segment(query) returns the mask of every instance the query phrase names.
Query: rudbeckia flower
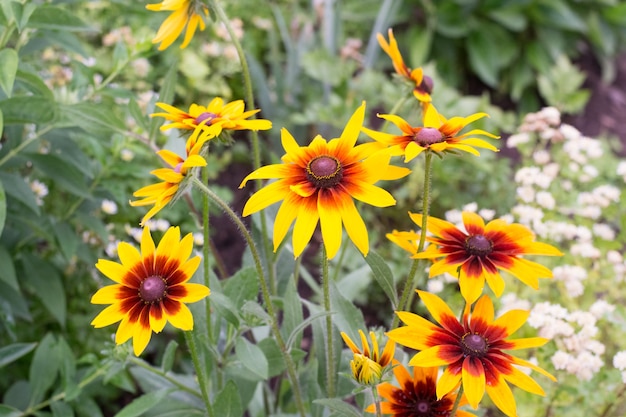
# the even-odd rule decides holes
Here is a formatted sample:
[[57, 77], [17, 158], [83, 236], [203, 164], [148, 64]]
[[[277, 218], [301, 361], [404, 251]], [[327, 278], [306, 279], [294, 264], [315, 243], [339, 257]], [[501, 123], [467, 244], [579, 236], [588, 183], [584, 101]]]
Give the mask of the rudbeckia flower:
[[429, 76], [425, 76], [421, 67], [412, 70], [405, 64], [402, 56], [399, 50], [398, 45], [393, 33], [392, 29], [388, 29], [389, 43], [385, 39], [381, 33], [377, 34], [378, 41], [381, 47], [391, 59], [396, 73], [408, 81], [413, 87], [413, 93], [416, 99], [423, 103], [431, 103], [431, 98], [430, 94], [433, 89], [433, 81]]
[[448, 119], [440, 115], [434, 106], [431, 104], [423, 110], [423, 127], [414, 127], [397, 115], [385, 114], [379, 114], [378, 116], [393, 123], [402, 131], [401, 135], [385, 133], [363, 128], [362, 131], [374, 139], [391, 147], [395, 155], [405, 155], [405, 162], [409, 162], [427, 149], [437, 152], [447, 152], [457, 150], [467, 152], [479, 157], [479, 152], [474, 148], [484, 148], [495, 152], [499, 150], [484, 140], [474, 137], [476, 135], [481, 135], [496, 139], [499, 137], [480, 129], [471, 130], [465, 133], [459, 133], [469, 124], [488, 115], [484, 113], [476, 113], [467, 117], [455, 117]]
[[380, 382], [384, 372], [384, 368], [391, 363], [395, 350], [395, 342], [391, 341], [387, 341], [382, 353], [379, 350], [378, 342], [374, 332], [369, 333], [372, 344], [371, 350], [369, 344], [363, 331], [359, 329], [359, 334], [361, 339], [362, 349], [358, 348], [346, 333], [341, 332], [341, 336], [346, 344], [354, 354], [350, 364], [354, 379], [361, 384], [366, 385], [376, 384]]
[[174, 197], [177, 192], [180, 188], [182, 182], [186, 177], [192, 168], [206, 166], [206, 160], [199, 153], [204, 143], [209, 138], [205, 136], [201, 139], [196, 139], [201, 131], [197, 130], [191, 135], [187, 142], [187, 149], [188, 153], [187, 158], [183, 158], [173, 152], [166, 150], [161, 150], [156, 153], [166, 162], [169, 167], [154, 170], [150, 173], [163, 181], [161, 182], [143, 187], [133, 193], [133, 196], [141, 198], [140, 200], [129, 202], [131, 206], [145, 206], [152, 205], [153, 207], [146, 213], [141, 222], [142, 226], [168, 204]]
[[192, 104], [187, 112], [178, 109], [170, 105], [163, 103], [155, 103], [166, 113], [154, 113], [150, 115], [153, 117], [162, 117], [172, 122], [172, 123], [162, 126], [160, 130], [165, 130], [173, 128], [184, 130], [192, 130], [200, 128], [211, 138], [219, 135], [224, 130], [266, 130], [271, 129], [272, 125], [269, 120], [261, 119], [246, 120], [260, 111], [260, 109], [244, 111], [245, 105], [243, 100], [238, 100], [225, 104], [222, 98], [216, 96], [206, 107], [195, 104]]
[[[509, 224], [499, 218], [485, 225], [484, 221], [478, 214], [464, 211], [462, 215], [465, 231], [460, 230], [451, 223], [434, 217], [428, 217], [427, 230], [435, 236], [427, 237], [430, 244], [425, 251], [412, 255], [416, 259], [433, 259], [429, 274], [432, 277], [446, 272], [458, 278], [461, 292], [467, 303], [472, 303], [481, 295], [485, 280], [496, 296], [500, 297], [504, 288], [504, 281], [498, 270], [507, 271], [530, 287], [538, 289], [538, 278], [552, 278], [552, 272], [547, 268], [539, 264], [520, 257], [520, 255], [536, 255], [561, 256], [562, 254], [558, 249], [548, 244], [534, 241], [534, 233], [521, 224]], [[422, 215], [410, 213], [410, 218], [421, 227]]]
[[146, 8], [153, 11], [173, 11], [170, 15], [161, 25], [152, 43], [161, 43], [158, 49], [163, 50], [169, 47], [179, 36], [186, 28], [184, 39], [180, 49], [186, 48], [198, 28], [202, 31], [206, 28], [204, 20], [208, 15], [208, 8], [198, 1], [194, 0], [165, 0], [160, 3], [147, 5]]
[[389, 166], [390, 154], [380, 144], [373, 142], [355, 146], [364, 119], [365, 103], [363, 103], [350, 118], [340, 137], [327, 141], [318, 134], [308, 146], [299, 146], [291, 134], [284, 127], [281, 132], [282, 145], [286, 153], [282, 158], [283, 163], [261, 167], [250, 174], [241, 182], [240, 189], [251, 179], [278, 179], [251, 196], [243, 210], [243, 216], [247, 216], [282, 200], [274, 225], [273, 241], [275, 252], [294, 221], [293, 246], [295, 258], [300, 255], [311, 238], [319, 221], [328, 259], [334, 257], [340, 246], [342, 238], [342, 224], [355, 245], [365, 256], [368, 252], [369, 245], [367, 228], [354, 203], [353, 199], [378, 207], [387, 207], [395, 204], [395, 199], [386, 191], [372, 184], [380, 180], [398, 179], [409, 174], [409, 169]]
[[[395, 417], [449, 417], [455, 403], [457, 395], [451, 392], [438, 399], [436, 392], [438, 373], [438, 367], [413, 367], [413, 375], [399, 362], [393, 359], [393, 372], [400, 387], [397, 387], [390, 383], [386, 382], [377, 386], [378, 393], [385, 401], [381, 402], [381, 413]], [[455, 417], [477, 417], [473, 414], [457, 408]], [[371, 404], [364, 411], [371, 413], [376, 413], [375, 404]], [[467, 404], [467, 400], [464, 395], [459, 402], [459, 407]]]
[[397, 312], [398, 316], [407, 325], [388, 332], [388, 337], [400, 344], [419, 351], [409, 362], [410, 366], [429, 367], [447, 366], [437, 384], [436, 390], [437, 398], [441, 398], [455, 389], [461, 383], [469, 404], [476, 410], [485, 392], [502, 412], [511, 417], [516, 416], [516, 403], [508, 383], [534, 394], [546, 395], [537, 382], [514, 365], [530, 368], [555, 381], [554, 377], [541, 368], [531, 363], [508, 354], [503, 351], [543, 346], [548, 340], [540, 337], [526, 338], [512, 340], [507, 338], [521, 327], [527, 320], [529, 312], [521, 310], [511, 310], [494, 320], [494, 308], [491, 299], [485, 295], [478, 300], [470, 314], [470, 304], [466, 305], [461, 323], [446, 303], [436, 295], [421, 291], [417, 291], [425, 306], [439, 326], [415, 314], [408, 312]]
[[91, 323], [94, 327], [99, 328], [120, 322], [115, 338], [116, 344], [121, 344], [132, 338], [134, 354], [139, 356], [149, 343], [153, 331], [157, 333], [161, 332], [168, 321], [175, 327], [185, 331], [193, 329], [193, 317], [185, 303], [192, 303], [200, 300], [209, 295], [210, 291], [206, 286], [188, 282], [198, 267], [201, 259], [197, 256], [189, 259], [193, 248], [193, 237], [191, 233], [180, 239], [180, 228], [171, 226], [166, 232], [156, 248], [148, 227], [144, 227], [141, 239], [141, 252], [126, 242], [119, 243], [117, 250], [121, 263], [99, 259], [95, 268], [117, 284], [101, 288], [92, 297], [91, 304], [111, 304], [98, 314]]

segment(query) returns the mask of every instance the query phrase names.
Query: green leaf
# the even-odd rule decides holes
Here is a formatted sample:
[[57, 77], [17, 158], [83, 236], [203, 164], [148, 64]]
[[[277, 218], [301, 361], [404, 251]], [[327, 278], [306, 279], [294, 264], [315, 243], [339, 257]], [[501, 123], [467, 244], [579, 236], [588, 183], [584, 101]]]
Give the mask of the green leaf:
[[350, 405], [344, 401], [338, 398], [324, 398], [312, 401], [316, 404], [322, 405], [332, 410], [340, 412], [342, 416], [349, 417], [361, 417], [361, 413], [354, 407]]
[[211, 291], [211, 300], [212, 306], [214, 306], [217, 312], [228, 322], [238, 328], [240, 323], [240, 319], [238, 314], [237, 309], [232, 301], [227, 297], [223, 294], [215, 291]]
[[420, 27], [416, 25], [409, 33], [410, 45], [410, 64], [411, 68], [416, 68], [423, 65], [429, 55], [432, 46], [433, 34], [427, 27]]
[[388, 265], [382, 257], [374, 251], [370, 251], [365, 260], [371, 268], [374, 279], [376, 280], [392, 303], [392, 309], [396, 308], [398, 301], [397, 295], [395, 287], [393, 274]]
[[0, 404], [0, 417], [18, 417], [23, 416], [23, 412], [22, 411], [12, 407], [6, 405]]
[[175, 340], [171, 340], [168, 344], [165, 351], [163, 355], [161, 367], [163, 372], [169, 372], [172, 368], [174, 362], [176, 350], [179, 345]]
[[19, 58], [17, 52], [13, 49], [7, 49], [9, 48], [0, 51], [0, 86], [8, 97], [11, 97], [18, 67]]
[[66, 341], [62, 336], [59, 336], [57, 347], [57, 354], [59, 359], [63, 390], [65, 393], [65, 400], [70, 401], [77, 397], [81, 391], [76, 382], [76, 360], [72, 350]]
[[229, 298], [238, 310], [244, 305], [245, 301], [257, 299], [259, 291], [258, 279], [256, 269], [252, 267], [248, 267], [240, 270], [226, 281], [223, 285], [223, 294]]
[[31, 255], [31, 256], [23, 260], [22, 264], [24, 272], [24, 280], [31, 285], [36, 295], [51, 314], [62, 326], [64, 326], [66, 317], [66, 298], [61, 276], [55, 267], [46, 261]]
[[28, 27], [39, 29], [45, 29], [65, 31], [95, 31], [95, 29], [85, 23], [79, 18], [70, 12], [60, 7], [49, 5], [42, 5], [33, 11], [28, 23]]
[[602, 9], [602, 14], [604, 19], [613, 24], [618, 26], [622, 26], [626, 25], [626, 3], [622, 2], [619, 2], [614, 6]]
[[114, 417], [138, 417], [157, 406], [172, 390], [170, 388], [165, 390], [159, 390], [148, 393], [134, 400], [115, 415]]
[[63, 401], [56, 401], [50, 404], [50, 408], [52, 409], [52, 413], [53, 417], [74, 417], [74, 413], [73, 409], [67, 402]]
[[0, 245], [0, 265], [2, 265], [2, 268], [0, 268], [0, 280], [4, 281], [8, 285], [16, 291], [20, 291], [20, 287], [17, 281], [17, 275], [15, 272], [15, 266], [9, 252], [5, 247]]
[[146, 131], [149, 129], [148, 124], [146, 117], [135, 99], [136, 98], [131, 98], [128, 105], [128, 109], [130, 114], [137, 123], [141, 128]]
[[2, 138], [3, 131], [4, 127], [4, 120], [2, 111], [0, 109], [0, 138]]
[[[165, 77], [159, 93], [158, 101], [169, 104], [173, 101], [176, 85], [177, 85], [178, 67], [178, 61], [175, 61], [169, 69]], [[159, 117], [155, 117], [151, 119], [149, 129], [149, 137], [151, 144], [156, 141], [160, 126], [163, 124], [163, 118]]]
[[33, 95], [46, 97], [47, 99], [54, 100], [54, 96], [52, 92], [46, 84], [42, 80], [40, 76], [34, 73], [18, 70], [16, 76], [16, 81], [18, 86], [21, 86], [33, 94]]
[[55, 182], [69, 192], [73, 194], [87, 199], [91, 198], [91, 193], [85, 182], [85, 177], [82, 172], [75, 167], [66, 163], [63, 159], [56, 155], [52, 154], [28, 154], [28, 158], [32, 161], [34, 167], [41, 172], [47, 177]]
[[488, 15], [495, 21], [506, 28], [512, 31], [519, 32], [525, 29], [527, 25], [527, 19], [525, 14], [520, 10], [516, 8], [511, 7], [507, 8], [498, 8], [489, 12]]
[[267, 359], [264, 355], [262, 350], [257, 346], [251, 343], [243, 337], [239, 337], [236, 342], [235, 351], [237, 358], [241, 361], [245, 368], [246, 368], [261, 379], [267, 379], [269, 374], [269, 368]]
[[244, 304], [241, 309], [242, 313], [251, 315], [255, 317], [268, 325], [271, 321], [271, 316], [256, 302], [251, 300], [247, 300]]
[[0, 368], [16, 360], [32, 351], [37, 345], [37, 343], [14, 343], [0, 348]]
[[334, 282], [330, 282], [330, 288], [331, 310], [336, 314], [334, 317], [334, 322], [338, 329], [347, 333], [352, 340], [359, 340], [358, 329], [366, 329], [362, 312], [352, 303], [340, 294]]
[[299, 346], [299, 342], [300, 338], [296, 338], [301, 332], [313, 322], [319, 318], [326, 316], [334, 313], [330, 312], [322, 311], [324, 312], [319, 312], [311, 315], [304, 320], [295, 327], [294, 327], [292, 331], [289, 335], [286, 342], [287, 349], [291, 349], [293, 345]]
[[40, 342], [34, 354], [31, 364], [29, 374], [29, 380], [31, 391], [30, 405], [37, 404], [43, 400], [47, 391], [51, 388], [57, 378], [59, 370], [59, 364], [56, 346], [57, 344], [55, 338], [51, 333], [47, 333]]
[[[287, 284], [284, 296], [283, 317], [282, 327], [281, 329], [284, 337], [285, 337], [293, 333], [293, 331], [303, 320], [302, 303], [299, 296], [294, 280], [290, 279]], [[299, 335], [294, 342], [296, 346], [299, 346], [301, 337]]]
[[332, 56], [325, 48], [320, 48], [304, 53], [301, 59], [302, 70], [310, 77], [327, 85], [333, 86], [337, 86], [349, 78], [354, 71], [355, 67], [353, 61], [344, 61], [341, 65], [337, 65], [336, 57]]
[[[3, 231], [6, 219], [7, 203], [6, 198], [6, 194], [2, 182], [0, 182], [0, 236], [2, 235], [2, 231]], [[1, 113], [0, 115], [0, 125], [1, 123]], [[1, 127], [0, 129], [0, 134], [1, 132]]]
[[53, 225], [54, 232], [58, 247], [66, 260], [70, 261], [75, 254], [81, 241], [77, 232], [69, 224], [64, 222], [65, 223], [58, 223]]
[[67, 122], [82, 128], [87, 132], [100, 133], [108, 133], [113, 132], [126, 133], [126, 128], [124, 122], [114, 113], [113, 109], [107, 106], [99, 105], [91, 103], [77, 103], [79, 104], [61, 106], [61, 110]]
[[43, 96], [36, 96], [27, 96], [13, 97], [0, 101], [0, 110], [3, 114], [5, 125], [14, 124], [34, 123], [39, 125], [53, 122], [58, 117], [58, 109], [56, 103], [47, 97]]
[[233, 380], [229, 380], [222, 391], [217, 396], [213, 407], [215, 411], [219, 411], [219, 417], [241, 417], [244, 411], [242, 406], [238, 388]]
[[40, 209], [36, 201], [35, 196], [23, 177], [18, 175], [0, 172], [0, 181], [3, 185], [7, 196], [11, 197], [19, 201], [37, 215], [40, 215]]

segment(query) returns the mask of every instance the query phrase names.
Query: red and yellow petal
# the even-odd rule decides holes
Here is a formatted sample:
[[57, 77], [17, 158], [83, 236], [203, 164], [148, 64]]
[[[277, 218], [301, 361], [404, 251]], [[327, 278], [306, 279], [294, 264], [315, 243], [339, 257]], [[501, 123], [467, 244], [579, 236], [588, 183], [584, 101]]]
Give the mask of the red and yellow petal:
[[480, 359], [469, 356], [463, 361], [462, 372], [462, 377], [464, 393], [470, 405], [475, 409], [477, 409], [479, 403], [484, 395], [486, 384], [485, 371]]
[[499, 376], [495, 384], [486, 385], [486, 391], [488, 395], [493, 402], [503, 413], [509, 417], [517, 417], [515, 399], [511, 390], [502, 375]]
[[170, 324], [179, 329], [184, 331], [188, 331], [193, 329], [193, 317], [188, 307], [184, 304], [180, 302], [166, 299], [163, 303], [164, 311]]
[[96, 328], [101, 328], [118, 322], [124, 319], [127, 314], [127, 310], [123, 309], [121, 303], [114, 303], [103, 310], [94, 318], [90, 324]]

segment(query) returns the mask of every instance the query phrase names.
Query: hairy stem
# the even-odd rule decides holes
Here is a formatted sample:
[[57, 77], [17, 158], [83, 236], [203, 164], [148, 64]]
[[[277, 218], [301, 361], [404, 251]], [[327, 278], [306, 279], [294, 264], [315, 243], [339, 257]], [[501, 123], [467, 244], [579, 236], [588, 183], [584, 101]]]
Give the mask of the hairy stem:
[[196, 342], [191, 331], [185, 331], [184, 333], [186, 342], [190, 350], [193, 364], [197, 375], [198, 381], [208, 417], [214, 417], [215, 415], [212, 408], [209, 395], [207, 378], [205, 374], [205, 369], [202, 367], [198, 353]]
[[331, 398], [335, 396], [335, 379], [334, 358], [333, 335], [333, 326], [331, 314], [329, 271], [329, 264], [326, 251], [324, 244], [322, 244], [322, 276], [323, 296], [324, 308], [327, 313], [326, 318], [326, 352], [327, 392], [328, 397]]

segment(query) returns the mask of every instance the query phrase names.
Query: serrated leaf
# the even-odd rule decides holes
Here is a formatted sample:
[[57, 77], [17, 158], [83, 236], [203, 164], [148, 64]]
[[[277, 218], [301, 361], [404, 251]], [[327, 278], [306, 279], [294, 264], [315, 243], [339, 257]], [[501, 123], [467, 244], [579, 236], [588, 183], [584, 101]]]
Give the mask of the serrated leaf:
[[172, 369], [175, 357], [176, 350], [179, 345], [175, 340], [171, 340], [168, 344], [164, 353], [161, 365], [162, 371], [166, 373]]
[[396, 308], [398, 301], [393, 274], [390, 268], [383, 258], [378, 254], [376, 252], [370, 251], [365, 258], [365, 260], [370, 267], [374, 278], [383, 290], [392, 303], [392, 309]]
[[243, 407], [241, 403], [241, 399], [239, 393], [239, 389], [233, 380], [229, 380], [221, 392], [217, 396], [213, 408], [219, 412], [219, 417], [241, 417], [243, 414]]
[[19, 60], [17, 52], [13, 49], [8, 48], [0, 51], [0, 87], [5, 93], [7, 97], [11, 97], [18, 67]]
[[259, 347], [251, 343], [243, 337], [239, 337], [236, 342], [235, 347], [235, 352], [237, 357], [246, 368], [261, 379], [267, 379], [269, 374], [269, 368], [267, 360], [262, 351]]
[[[3, 184], [0, 181], [0, 236], [2, 235], [2, 231], [3, 231], [6, 219], [7, 208], [6, 193], [5, 193]], [[0, 125], [1, 123], [1, 113], [0, 115]], [[1, 131], [1, 125], [0, 127], [0, 133]]]
[[0, 101], [0, 111], [3, 113], [4, 125], [32, 123], [37, 124], [47, 124], [52, 122], [58, 117], [58, 108], [56, 103], [46, 96], [22, 96], [10, 98]]
[[157, 406], [171, 391], [169, 388], [165, 390], [161, 390], [150, 392], [134, 400], [115, 415], [114, 417], [138, 417]]
[[70, 12], [60, 7], [49, 5], [43, 5], [36, 8], [33, 12], [28, 22], [28, 27], [39, 29], [44, 29], [66, 31], [94, 31], [95, 29], [85, 23], [79, 18]]
[[29, 380], [31, 391], [30, 405], [38, 404], [45, 397], [45, 393], [51, 388], [57, 378], [59, 370], [59, 364], [56, 346], [57, 342], [51, 333], [47, 333], [40, 342], [35, 351], [31, 364], [29, 374]]
[[37, 343], [15, 343], [10, 345], [0, 348], [0, 368], [16, 360], [32, 351], [37, 345]]
[[66, 297], [61, 276], [55, 267], [44, 260], [32, 256], [23, 260], [22, 264], [25, 275], [23, 279], [32, 286], [36, 296], [39, 298], [44, 306], [59, 323], [64, 327], [66, 316]]
[[324, 398], [312, 401], [316, 404], [322, 405], [332, 410], [340, 412], [342, 416], [351, 417], [361, 417], [361, 413], [354, 407], [342, 400], [337, 398]]

